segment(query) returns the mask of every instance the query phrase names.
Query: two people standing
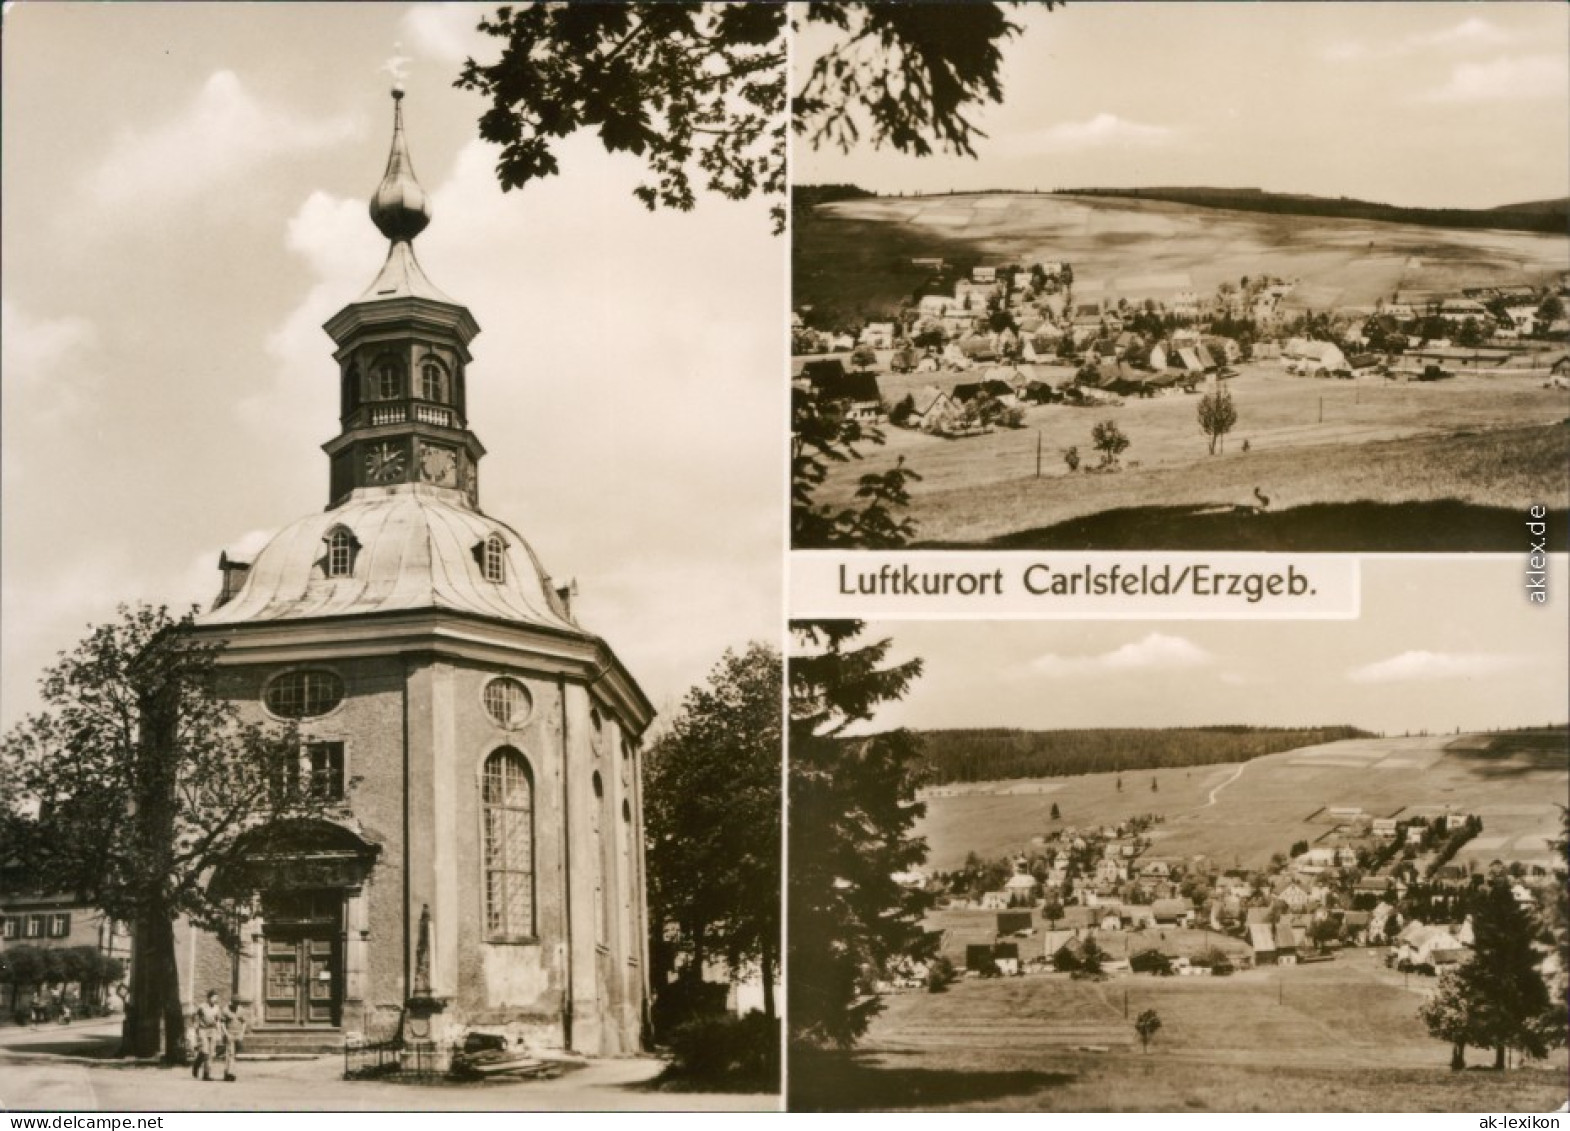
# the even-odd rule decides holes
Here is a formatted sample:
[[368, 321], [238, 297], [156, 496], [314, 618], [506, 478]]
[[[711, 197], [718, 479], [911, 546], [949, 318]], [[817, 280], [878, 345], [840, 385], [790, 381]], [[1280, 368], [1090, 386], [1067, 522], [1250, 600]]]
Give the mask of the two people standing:
[[227, 1008], [220, 1005], [218, 991], [210, 990], [205, 1003], [196, 1008], [193, 1023], [196, 1045], [196, 1057], [192, 1066], [192, 1076], [211, 1080], [211, 1068], [216, 1057], [223, 1057], [224, 1081], [235, 1081], [234, 1066], [237, 1048], [245, 1033], [246, 1025], [238, 999], [233, 999]]

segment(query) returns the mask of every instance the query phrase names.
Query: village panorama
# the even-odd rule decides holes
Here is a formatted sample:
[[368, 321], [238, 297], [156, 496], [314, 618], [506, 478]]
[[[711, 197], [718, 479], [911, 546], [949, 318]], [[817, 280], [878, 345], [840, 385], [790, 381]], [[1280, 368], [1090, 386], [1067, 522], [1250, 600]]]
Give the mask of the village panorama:
[[918, 546], [1088, 549], [1518, 550], [1520, 513], [1540, 502], [1564, 529], [1570, 371], [1565, 201], [1487, 210], [1408, 209], [1241, 190], [1105, 190], [878, 196], [850, 185], [798, 186], [794, 195], [792, 348], [798, 438], [805, 413], [854, 421], [858, 458], [832, 464], [813, 501], [831, 508], [863, 506], [872, 476], [910, 524], [901, 536]]
[[[1478, 693], [1518, 701], [1504, 685], [1459, 689], [1438, 671], [1462, 654], [1352, 645], [1321, 630], [1267, 626], [1148, 631], [1142, 628], [904, 622], [868, 626], [865, 639], [892, 638], [897, 659], [918, 655], [925, 666], [903, 702], [873, 721], [917, 740], [914, 838], [925, 858], [893, 876], [914, 926], [910, 944], [863, 971], [875, 1015], [851, 1058], [816, 1057], [791, 1069], [792, 1109], [1366, 1111], [1552, 1110], [1565, 1100], [1565, 817], [1570, 737], [1563, 723], [1385, 731], [1336, 721], [1365, 701], [1434, 702], [1421, 713], [1438, 720]], [[1227, 723], [1248, 699], [1269, 699], [1282, 725]], [[1267, 672], [1275, 653], [1299, 656], [1303, 670], [1291, 679]], [[895, 731], [845, 741], [874, 745]]]

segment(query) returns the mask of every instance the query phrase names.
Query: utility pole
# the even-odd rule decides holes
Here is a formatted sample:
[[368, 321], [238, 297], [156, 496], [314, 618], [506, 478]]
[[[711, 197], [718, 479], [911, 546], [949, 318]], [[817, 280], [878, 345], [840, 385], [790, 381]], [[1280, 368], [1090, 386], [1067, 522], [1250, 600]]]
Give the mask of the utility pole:
[[1038, 427], [1036, 453], [1036, 479], [1041, 478], [1042, 456], [1042, 438]]

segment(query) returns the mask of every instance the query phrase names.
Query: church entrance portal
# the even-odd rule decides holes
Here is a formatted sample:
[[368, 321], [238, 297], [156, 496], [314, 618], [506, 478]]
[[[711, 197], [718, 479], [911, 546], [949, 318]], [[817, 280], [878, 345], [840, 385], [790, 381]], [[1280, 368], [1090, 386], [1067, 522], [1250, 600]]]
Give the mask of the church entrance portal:
[[267, 894], [263, 900], [263, 932], [265, 953], [263, 1019], [267, 1025], [287, 1026], [340, 1025], [343, 978], [342, 950], [344, 893], [340, 890], [321, 889]]

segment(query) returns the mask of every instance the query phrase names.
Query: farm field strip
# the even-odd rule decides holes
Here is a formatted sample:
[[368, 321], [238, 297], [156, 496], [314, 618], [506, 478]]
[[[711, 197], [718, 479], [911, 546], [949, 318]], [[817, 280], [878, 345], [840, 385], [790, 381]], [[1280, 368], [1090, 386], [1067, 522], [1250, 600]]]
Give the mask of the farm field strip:
[[[929, 842], [929, 866], [942, 871], [958, 868], [969, 851], [995, 856], [1027, 847], [1031, 838], [1053, 829], [1048, 810], [1055, 800], [1065, 824], [1110, 823], [1143, 813], [1163, 813], [1167, 820], [1151, 829], [1155, 853], [1166, 856], [1206, 855], [1223, 866], [1259, 867], [1297, 838], [1314, 839], [1332, 820], [1322, 811], [1328, 807], [1356, 806], [1373, 815], [1392, 815], [1403, 809], [1441, 811], [1447, 806], [1483, 816], [1485, 837], [1503, 837], [1518, 850], [1547, 858], [1546, 840], [1557, 831], [1557, 803], [1570, 789], [1570, 766], [1529, 768], [1491, 777], [1489, 770], [1498, 760], [1472, 758], [1445, 748], [1449, 737], [1364, 740], [1277, 753], [1244, 763], [1248, 769], [1218, 794], [1216, 805], [1205, 805], [1209, 792], [1240, 764], [1159, 771], [1160, 792], [1147, 790], [1147, 772], [1092, 774], [1057, 779], [1064, 787], [1049, 798], [1024, 794], [975, 794], [927, 797], [927, 812], [914, 831]], [[1387, 755], [1424, 762], [1426, 769], [1394, 774], [1380, 764]], [[1328, 765], [1324, 759], [1342, 744], [1364, 765]], [[1457, 856], [1464, 860], [1497, 853], [1467, 845]], [[1293, 764], [1314, 750], [1312, 764]], [[1116, 790], [1121, 775], [1126, 789]]]

